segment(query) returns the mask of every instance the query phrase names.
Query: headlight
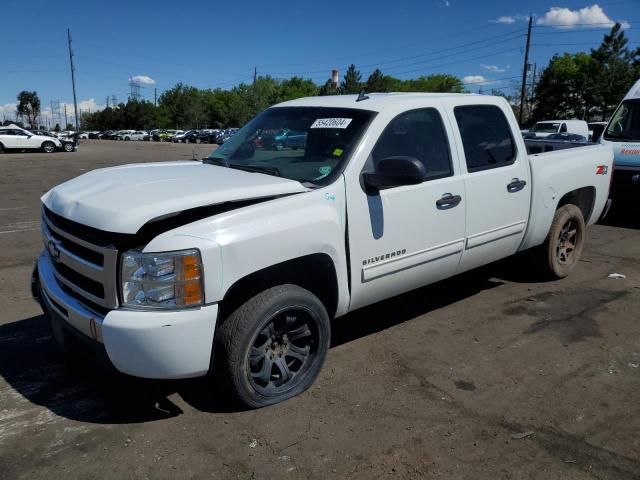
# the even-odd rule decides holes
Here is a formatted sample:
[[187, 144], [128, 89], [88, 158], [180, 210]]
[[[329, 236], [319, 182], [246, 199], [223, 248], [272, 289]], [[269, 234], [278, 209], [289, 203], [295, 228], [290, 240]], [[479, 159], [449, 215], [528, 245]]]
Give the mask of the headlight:
[[137, 251], [128, 251], [123, 254], [121, 260], [121, 291], [124, 306], [136, 308], [161, 308], [172, 309], [202, 305], [204, 300], [201, 256], [199, 251], [194, 249], [162, 253], [144, 253]]

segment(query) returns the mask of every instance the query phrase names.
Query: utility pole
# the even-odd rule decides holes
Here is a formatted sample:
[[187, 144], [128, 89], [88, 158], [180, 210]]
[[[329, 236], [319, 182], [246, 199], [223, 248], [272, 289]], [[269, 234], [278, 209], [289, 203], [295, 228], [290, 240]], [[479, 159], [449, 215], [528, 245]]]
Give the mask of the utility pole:
[[526, 92], [526, 81], [528, 69], [528, 61], [530, 46], [531, 33], [532, 25], [532, 20], [533, 18], [531, 14], [529, 17], [527, 37], [525, 54], [523, 71], [521, 93], [520, 105], [519, 118], [519, 123], [522, 127], [525, 100]]
[[67, 105], [65, 102], [64, 107], [65, 125], [63, 129], [64, 130], [68, 129], [67, 128], [68, 123], [67, 110]]
[[71, 46], [71, 40], [70, 31], [71, 30], [67, 29], [68, 37], [68, 45], [69, 49], [70, 63], [72, 82], [73, 93], [74, 101], [75, 123], [75, 127], [76, 127], [75, 131], [77, 132], [79, 131], [78, 126], [78, 117], [77, 102], [75, 82], [75, 73], [74, 75], [75, 70], [73, 60], [73, 52]]
[[255, 85], [257, 77], [257, 67], [254, 67], [253, 82], [254, 86]]

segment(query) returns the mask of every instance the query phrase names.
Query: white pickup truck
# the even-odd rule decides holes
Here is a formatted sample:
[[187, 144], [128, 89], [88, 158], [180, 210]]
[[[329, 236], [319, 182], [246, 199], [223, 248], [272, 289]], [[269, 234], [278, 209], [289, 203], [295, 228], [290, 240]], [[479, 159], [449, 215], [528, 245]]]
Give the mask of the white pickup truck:
[[[613, 154], [610, 146], [589, 146], [529, 156], [510, 106], [503, 98], [477, 95], [429, 94], [375, 94], [307, 98], [282, 103], [263, 112], [203, 161], [139, 164], [95, 170], [53, 188], [42, 197], [42, 230], [45, 248], [34, 269], [32, 290], [52, 323], [55, 338], [67, 349], [81, 338], [120, 372], [146, 378], [183, 378], [215, 373], [216, 384], [252, 408], [268, 405], [301, 393], [314, 382], [329, 348], [331, 320], [359, 308], [537, 246], [541, 265], [553, 279], [566, 276], [579, 260], [587, 225], [596, 223], [607, 201]], [[271, 140], [285, 130], [304, 136], [295, 146], [273, 150]]]

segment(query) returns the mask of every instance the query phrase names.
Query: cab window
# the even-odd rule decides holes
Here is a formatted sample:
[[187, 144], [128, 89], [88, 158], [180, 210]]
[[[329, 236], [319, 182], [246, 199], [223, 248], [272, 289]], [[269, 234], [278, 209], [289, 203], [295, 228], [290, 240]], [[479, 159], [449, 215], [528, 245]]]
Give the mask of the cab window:
[[405, 112], [394, 118], [384, 130], [372, 152], [373, 165], [386, 158], [397, 156], [405, 156], [415, 158], [423, 164], [427, 172], [425, 180], [429, 180], [446, 177], [453, 175], [453, 170], [448, 140], [442, 119], [438, 111], [432, 107]]
[[474, 172], [514, 164], [516, 157], [516, 150], [510, 127], [504, 114], [500, 108], [494, 105], [468, 105], [454, 108], [454, 113], [460, 132], [464, 149], [465, 156], [468, 172]]

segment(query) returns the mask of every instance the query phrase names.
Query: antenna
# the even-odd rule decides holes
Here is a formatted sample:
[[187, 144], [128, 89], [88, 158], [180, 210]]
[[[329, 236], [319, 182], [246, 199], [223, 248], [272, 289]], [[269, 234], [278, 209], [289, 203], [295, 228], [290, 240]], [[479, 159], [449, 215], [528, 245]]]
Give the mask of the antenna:
[[357, 102], [363, 101], [369, 99], [370, 99], [370, 97], [364, 89], [362, 90], [361, 90], [356, 101]]

